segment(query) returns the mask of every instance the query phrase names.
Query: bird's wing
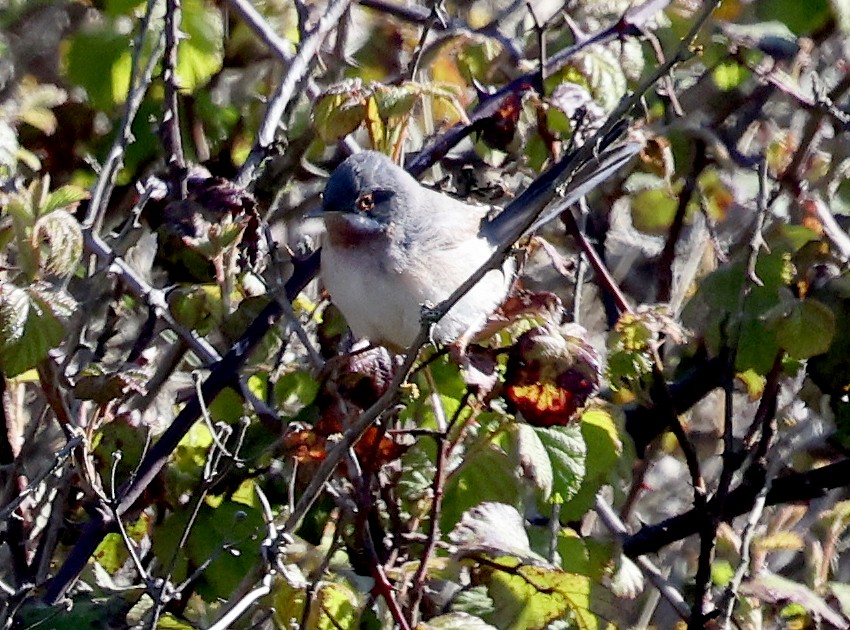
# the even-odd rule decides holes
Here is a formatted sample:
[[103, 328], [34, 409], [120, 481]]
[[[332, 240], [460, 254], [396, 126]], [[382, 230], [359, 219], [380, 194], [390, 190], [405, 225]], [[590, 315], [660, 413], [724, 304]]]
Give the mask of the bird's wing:
[[[582, 165], [568, 182], [564, 195], [541, 212], [541, 200], [544, 193], [549, 200], [552, 195], [551, 186], [555, 185], [555, 181], [546, 183], [546, 179], [555, 179], [544, 173], [525, 193], [512, 202], [505, 210], [482, 227], [482, 232], [493, 244], [501, 244], [531, 233], [560, 214], [563, 209], [574, 203], [610, 177], [643, 148], [643, 143], [629, 141], [603, 150]], [[527, 229], [521, 232], [521, 226], [529, 220], [529, 213], [541, 213]], [[552, 168], [559, 174], [570, 167], [562, 162]], [[571, 160], [573, 156], [567, 156], [563, 160]]]

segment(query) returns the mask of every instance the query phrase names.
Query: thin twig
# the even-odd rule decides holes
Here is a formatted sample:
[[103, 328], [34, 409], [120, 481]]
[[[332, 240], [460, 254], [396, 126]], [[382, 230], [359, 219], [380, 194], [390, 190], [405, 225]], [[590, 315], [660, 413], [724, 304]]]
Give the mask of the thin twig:
[[436, 466], [432, 486], [432, 494], [426, 543], [422, 553], [418, 567], [411, 581], [413, 590], [412, 599], [409, 605], [409, 618], [411, 626], [416, 626], [419, 620], [419, 607], [424, 595], [424, 586], [430, 559], [436, 548], [436, 543], [440, 535], [439, 521], [441, 512], [449, 453], [447, 432], [457, 419], [463, 409], [468, 398], [468, 392], [455, 412], [451, 422], [447, 422], [444, 409], [430, 369], [425, 371], [431, 390], [430, 397], [440, 433], [436, 435], [437, 443]]
[[336, 25], [350, 4], [352, 0], [331, 0], [326, 10], [309, 36], [302, 41], [298, 51], [292, 59], [285, 77], [273, 95], [269, 100], [265, 114], [258, 130], [255, 144], [235, 180], [238, 186], [247, 187], [255, 178], [256, 172], [261, 162], [267, 158], [275, 141], [278, 127], [297, 87], [305, 78], [325, 37]]
[[13, 513], [41, 484], [48, 477], [56, 472], [82, 443], [83, 437], [78, 429], [74, 429], [75, 433], [60, 450], [56, 452], [51, 466], [45, 469], [30, 480], [26, 487], [20, 490], [17, 497], [8, 503], [0, 509], [0, 521], [6, 521]]
[[696, 189], [698, 178], [707, 164], [704, 143], [698, 141], [693, 144], [693, 163], [687, 174], [683, 188], [679, 195], [679, 200], [674, 218], [670, 226], [665, 244], [660, 257], [658, 277], [657, 302], [670, 302], [672, 293], [674, 270], [674, 264], [676, 257], [676, 248], [683, 230], [688, 206]]
[[180, 0], [165, 0], [166, 5], [164, 30], [165, 36], [165, 50], [162, 73], [164, 88], [163, 113], [161, 127], [162, 141], [169, 173], [172, 196], [180, 200], [185, 199], [187, 194], [186, 173], [186, 163], [184, 158], [180, 124], [177, 78], [177, 53], [181, 12]]
[[[643, 573], [653, 584], [657, 590], [679, 615], [684, 620], [689, 619], [690, 611], [682, 595], [661, 573], [647, 558], [641, 557], [636, 559], [636, 563]], [[623, 540], [628, 533], [625, 525], [619, 518], [612, 508], [598, 493], [595, 500], [595, 510], [606, 527], [619, 541]]]
[[121, 167], [126, 149], [132, 139], [131, 127], [143, 100], [151, 84], [153, 73], [160, 58], [164, 47], [164, 38], [162, 33], [158, 34], [152, 51], [144, 70], [139, 78], [140, 59], [148, 33], [152, 32], [149, 26], [151, 15], [158, 0], [149, 0], [145, 14], [139, 24], [137, 34], [133, 44], [130, 83], [131, 89], [127, 97], [122, 117], [117, 129], [115, 137], [99, 173], [98, 178], [92, 191], [86, 215], [83, 221], [83, 227], [99, 233], [101, 229], [104, 215], [117, 174]]

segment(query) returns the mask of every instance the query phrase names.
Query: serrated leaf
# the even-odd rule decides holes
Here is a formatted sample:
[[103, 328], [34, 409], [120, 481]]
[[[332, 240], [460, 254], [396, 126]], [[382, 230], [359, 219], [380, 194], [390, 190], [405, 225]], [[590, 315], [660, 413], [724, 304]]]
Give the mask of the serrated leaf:
[[524, 564], [514, 558], [497, 558], [487, 563], [488, 574], [487, 579], [488, 590], [497, 608], [487, 619], [500, 628], [521, 630], [544, 629], [550, 622], [570, 617], [575, 627], [585, 630], [594, 630], [600, 626], [597, 618], [590, 610], [591, 580], [587, 577], [564, 572], [558, 569]]
[[482, 617], [494, 611], [494, 603], [492, 599], [489, 595], [485, 586], [482, 585], [464, 589], [453, 598], [452, 605], [452, 610], [457, 613], [465, 613], [477, 617]]
[[825, 305], [815, 300], [803, 300], [796, 303], [789, 314], [778, 323], [776, 331], [778, 344], [783, 348], [793, 357], [797, 359], [807, 359], [828, 351], [834, 337], [836, 324], [833, 312]]
[[544, 447], [552, 468], [553, 480], [552, 488], [553, 494], [562, 502], [569, 501], [578, 491], [584, 478], [586, 470], [585, 466], [586, 446], [580, 428], [578, 424], [564, 427], [534, 428]]
[[627, 81], [619, 60], [616, 55], [609, 48], [599, 45], [594, 45], [576, 57], [574, 65], [582, 75], [586, 78], [594, 98], [600, 103], [605, 110], [610, 112], [625, 94], [627, 87]]
[[40, 217], [36, 222], [33, 231], [32, 243], [34, 248], [40, 250], [39, 263], [40, 268], [48, 273], [63, 276], [67, 275], [73, 271], [82, 255], [83, 247], [83, 238], [81, 229], [78, 222], [71, 214], [64, 210], [56, 210]]
[[28, 294], [24, 290], [7, 283], [1, 283], [0, 288], [0, 342], [5, 347], [17, 342], [23, 336], [27, 319], [29, 314], [30, 302]]
[[21, 80], [18, 93], [19, 102], [19, 114], [20, 120], [38, 129], [47, 135], [51, 135], [56, 131], [57, 119], [52, 109], [66, 102], [67, 98], [67, 92], [52, 84], [40, 84], [32, 76], [26, 76]]
[[64, 319], [69, 317], [77, 310], [77, 302], [67, 291], [58, 289], [44, 281], [39, 281], [27, 288], [28, 293], [35, 299], [39, 300], [54, 316], [60, 319]]
[[5, 344], [0, 351], [0, 358], [5, 375], [11, 377], [16, 376], [34, 367], [47, 356], [47, 352], [61, 343], [64, 336], [64, 327], [60, 320], [56, 317], [47, 303], [28, 291], [28, 299], [29, 305], [23, 333], [15, 340]]
[[524, 518], [513, 506], [495, 502], [485, 502], [465, 512], [460, 521], [449, 535], [449, 539], [458, 547], [458, 554], [462, 556], [477, 554], [493, 556], [508, 554], [516, 557], [537, 560], [536, 554], [531, 551], [529, 539], [524, 527]]
[[419, 93], [419, 89], [417, 85], [408, 82], [400, 86], [373, 84], [372, 87], [378, 110], [383, 119], [387, 119], [391, 117], [401, 117], [409, 114], [415, 104]]
[[593, 407], [583, 413], [579, 424], [587, 451], [585, 459], [586, 471], [579, 490], [574, 496], [561, 507], [561, 518], [567, 521], [578, 520], [593, 506], [597, 492], [609, 479], [623, 453], [624, 446], [617, 423], [609, 410], [601, 407]]

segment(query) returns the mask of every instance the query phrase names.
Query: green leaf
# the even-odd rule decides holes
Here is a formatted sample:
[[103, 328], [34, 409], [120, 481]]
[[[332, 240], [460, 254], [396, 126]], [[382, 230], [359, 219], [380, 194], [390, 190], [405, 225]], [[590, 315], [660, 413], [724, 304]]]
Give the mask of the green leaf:
[[391, 117], [401, 117], [410, 114], [415, 104], [420, 92], [419, 85], [408, 82], [400, 86], [376, 84], [372, 86], [378, 109], [383, 120], [385, 120]]
[[795, 303], [790, 313], [778, 323], [776, 328], [777, 340], [780, 346], [785, 349], [792, 357], [803, 360], [827, 352], [834, 338], [836, 325], [835, 318], [829, 307], [815, 300], [802, 300]]
[[226, 387], [217, 395], [213, 401], [207, 401], [209, 411], [211, 419], [215, 422], [224, 422], [228, 424], [236, 424], [244, 414], [244, 399], [232, 387]]
[[[26, 298], [26, 307], [19, 290], [9, 290], [7, 285], [1, 285], [6, 297], [0, 297], [0, 309], [3, 328], [10, 336], [2, 340], [4, 344], [0, 348], [0, 361], [5, 374], [10, 377], [16, 376], [34, 367], [47, 356], [48, 351], [57, 346], [64, 338], [64, 326], [60, 320], [66, 313], [61, 307], [71, 298], [67, 295], [63, 298], [58, 291], [50, 294], [37, 285], [25, 290]], [[24, 312], [26, 317], [23, 332], [20, 332], [20, 319]]]
[[306, 585], [296, 584], [290, 584], [287, 580], [278, 579], [275, 584], [271, 601], [274, 618], [278, 628], [298, 627], [301, 623], [306, 602]]
[[221, 297], [221, 290], [217, 285], [204, 284], [179, 287], [168, 293], [168, 300], [169, 308], [176, 321], [186, 327], [197, 331], [202, 334], [208, 334], [220, 323], [224, 313]]
[[28, 294], [24, 290], [7, 283], [1, 283], [0, 288], [0, 343], [5, 347], [15, 343], [24, 335], [26, 323], [29, 314], [30, 302]]
[[205, 504], [199, 510], [185, 548], [176, 549], [192, 511], [186, 508], [172, 514], [165, 523], [155, 529], [153, 534], [154, 550], [161, 562], [168, 563], [175, 554], [178, 560], [174, 578], [183, 579], [189, 568], [200, 567], [208, 562], [197, 584], [197, 591], [207, 602], [229, 597], [244, 578], [260, 560], [260, 545], [265, 527], [261, 512], [244, 504], [225, 501], [215, 508]]
[[21, 81], [19, 92], [20, 106], [20, 120], [38, 129], [46, 135], [51, 135], [56, 132], [57, 124], [56, 114], [51, 110], [67, 101], [67, 93], [53, 84], [39, 84], [27, 76]]
[[459, 521], [463, 512], [484, 502], [491, 501], [499, 502], [519, 507], [522, 502], [523, 489], [513, 469], [512, 463], [504, 452], [492, 445], [489, 445], [469, 456], [459, 469], [450, 476], [446, 485], [441, 520], [441, 530], [448, 531]]
[[542, 629], [555, 620], [571, 617], [575, 626], [583, 630], [594, 630], [600, 626], [597, 617], [590, 611], [591, 581], [588, 577], [568, 573], [553, 568], [523, 564], [520, 560], [510, 557], [502, 557], [491, 560], [478, 570], [487, 572], [483, 577], [487, 584], [490, 595], [495, 603], [496, 609], [487, 619], [499, 628], [514, 630]]
[[90, 101], [95, 108], [110, 112], [115, 104], [123, 101], [128, 92], [130, 79], [131, 53], [130, 37], [104, 25], [101, 30], [77, 32], [71, 39], [66, 58], [68, 78], [85, 89]]
[[366, 101], [368, 96], [359, 80], [343, 82], [328, 89], [316, 102], [313, 112], [313, 123], [319, 135], [323, 141], [329, 144], [347, 135], [357, 129], [364, 121], [366, 117]]
[[319, 390], [319, 383], [313, 374], [306, 370], [296, 369], [282, 375], [274, 385], [274, 395], [275, 403], [279, 408], [283, 408], [287, 414], [292, 415], [313, 402]]
[[39, 215], [45, 215], [59, 209], [67, 209], [74, 210], [79, 202], [89, 198], [89, 193], [84, 189], [78, 186], [72, 185], [65, 185], [49, 193], [44, 203], [39, 210]]
[[642, 191], [633, 196], [631, 210], [634, 227], [642, 232], [650, 234], [666, 234], [674, 218], [678, 204], [678, 199], [675, 193], [666, 186]]
[[113, 17], [130, 14], [131, 11], [142, 4], [142, 0], [104, 0], [104, 9], [107, 14]]
[[743, 83], [751, 74], [750, 70], [732, 60], [728, 60], [718, 64], [712, 72], [712, 78], [720, 90], [725, 91], [733, 90]]
[[354, 629], [358, 627], [359, 612], [361, 599], [352, 589], [345, 585], [337, 582], [324, 582], [313, 598], [305, 627], [309, 629], [326, 630]]
[[75, 268], [83, 252], [83, 235], [79, 224], [73, 216], [65, 210], [59, 209], [42, 216], [36, 221], [33, 231], [33, 246], [40, 250], [39, 262], [40, 268], [50, 274], [65, 276], [71, 273]]
[[467, 45], [462, 47], [457, 53], [455, 58], [458, 68], [469, 83], [475, 80], [486, 84], [490, 79], [488, 75], [492, 70], [493, 64], [502, 51], [501, 45], [493, 38], [483, 38], [479, 36], [475, 38]]
[[611, 473], [617, 469], [618, 462], [623, 454], [623, 442], [618, 425], [608, 409], [599, 407], [589, 409], [583, 413], [579, 424], [587, 452], [585, 457], [586, 471], [579, 490], [574, 496], [561, 507], [560, 516], [563, 522], [578, 520], [594, 505], [597, 492], [611, 477]]
[[530, 542], [524, 526], [524, 518], [514, 506], [496, 502], [485, 502], [465, 512], [460, 521], [450, 533], [449, 538], [457, 548], [457, 555], [462, 556], [484, 555], [497, 556], [508, 554], [514, 557], [536, 562], [543, 559], [531, 550]]
[[461, 614], [465, 613], [477, 617], [482, 617], [493, 612], [495, 608], [493, 600], [489, 595], [485, 586], [482, 585], [464, 589], [453, 598], [451, 606], [452, 611]]
[[551, 466], [553, 478], [552, 488], [554, 499], [563, 502], [569, 501], [578, 492], [586, 472], [585, 466], [586, 446], [582, 435], [581, 428], [577, 423], [566, 427], [552, 427], [548, 428], [538, 427], [534, 429], [543, 445]]
[[809, 0], [802, 2], [795, 0], [760, 0], [755, 6], [757, 15], [765, 21], [776, 20], [783, 22], [797, 35], [803, 35], [811, 33], [824, 25], [830, 19], [831, 14], [828, 0]]
[[194, 90], [206, 84], [212, 76], [220, 70], [223, 62], [223, 48], [224, 26], [220, 11], [216, 7], [201, 0], [183, 0], [180, 28], [187, 36], [179, 43], [176, 71], [180, 87], [189, 90]]
[[514, 456], [517, 460], [517, 465], [525, 477], [531, 480], [540, 491], [543, 498], [548, 500], [552, 494], [553, 482], [553, 468], [545, 447], [535, 428], [525, 423], [518, 423], [513, 426], [510, 434], [514, 439]]
[[610, 112], [625, 94], [627, 87], [627, 81], [619, 59], [610, 48], [599, 45], [594, 45], [577, 55], [573, 65], [586, 79], [591, 92], [595, 98], [606, 111]]

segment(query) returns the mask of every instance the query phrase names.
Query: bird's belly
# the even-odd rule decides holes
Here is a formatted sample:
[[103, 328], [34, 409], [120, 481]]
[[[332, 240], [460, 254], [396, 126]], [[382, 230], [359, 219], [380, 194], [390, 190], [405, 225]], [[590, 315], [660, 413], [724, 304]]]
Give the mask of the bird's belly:
[[[444, 256], [437, 256], [432, 252], [428, 267], [410, 265], [401, 270], [387, 269], [378, 262], [380, 256], [352, 248], [334, 247], [326, 243], [322, 253], [322, 275], [326, 287], [354, 333], [375, 343], [385, 344], [397, 349], [405, 349], [413, 342], [421, 326], [421, 306], [427, 303], [434, 306], [449, 297], [460, 284], [489, 257], [490, 249], [481, 242], [478, 248], [467, 249], [464, 264], [460, 264], [456, 252], [446, 252]], [[504, 299], [510, 284], [510, 271], [495, 270], [490, 272], [463, 297], [436, 326], [433, 332], [434, 340], [443, 343], [451, 342], [471, 329], [479, 328]], [[474, 258], [475, 267], [469, 267]]]
[[408, 291], [401, 275], [383, 268], [377, 261], [377, 257], [366, 252], [343, 248], [330, 247], [326, 244], [322, 252], [322, 273], [323, 281], [334, 303], [341, 310], [354, 334], [378, 344], [386, 344], [402, 349], [412, 342], [419, 327], [419, 309], [414, 297]]

